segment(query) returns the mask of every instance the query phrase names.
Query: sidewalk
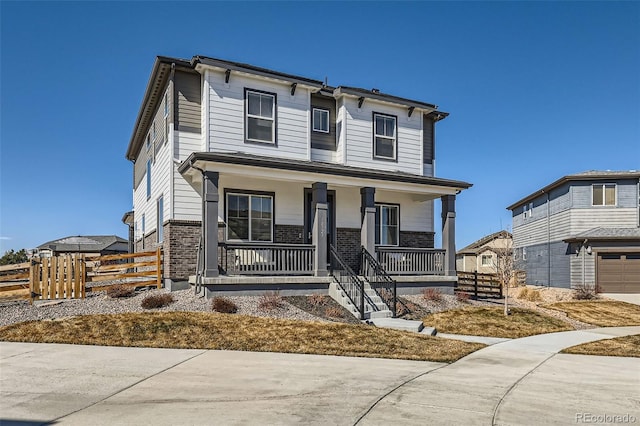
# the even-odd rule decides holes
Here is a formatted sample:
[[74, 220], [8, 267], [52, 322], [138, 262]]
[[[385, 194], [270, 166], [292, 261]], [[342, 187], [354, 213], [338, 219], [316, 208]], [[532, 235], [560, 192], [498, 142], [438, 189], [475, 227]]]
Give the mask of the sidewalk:
[[482, 349], [452, 364], [394, 360], [272, 353], [108, 347], [0, 342], [0, 423], [13, 420], [67, 424], [356, 424], [479, 424], [575, 424], [577, 413], [634, 414], [639, 421], [640, 359], [556, 354], [563, 347], [614, 336], [640, 333], [640, 326], [567, 332], [510, 340]]

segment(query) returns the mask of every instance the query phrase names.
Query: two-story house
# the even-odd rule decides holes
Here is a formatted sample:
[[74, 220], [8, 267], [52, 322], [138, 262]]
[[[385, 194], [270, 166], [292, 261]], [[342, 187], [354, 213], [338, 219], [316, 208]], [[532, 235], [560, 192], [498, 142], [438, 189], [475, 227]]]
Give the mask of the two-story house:
[[489, 274], [496, 274], [499, 259], [504, 259], [504, 257], [512, 253], [512, 235], [508, 231], [502, 230], [486, 236], [470, 244], [457, 252], [456, 259], [457, 271], [468, 272], [475, 272]]
[[597, 286], [600, 292], [617, 293], [640, 293], [640, 171], [591, 171], [563, 177], [506, 208], [512, 211], [513, 223], [513, 243], [518, 267], [526, 270], [527, 284], [572, 288], [583, 286]]
[[[329, 262], [333, 256], [357, 270], [364, 248], [384, 264], [391, 275], [403, 275], [408, 284], [430, 280], [451, 286], [455, 281], [455, 196], [472, 184], [434, 177], [435, 124], [449, 115], [432, 104], [353, 87], [330, 87], [321, 81], [219, 59], [197, 56], [189, 60], [159, 57], [155, 61], [126, 155], [133, 163], [133, 219], [136, 250], [164, 246], [166, 286], [173, 287], [197, 274], [197, 243], [202, 242], [202, 255], [199, 269], [209, 292], [225, 289], [263, 289], [266, 283], [278, 284], [280, 289], [327, 288]], [[434, 249], [434, 200], [442, 200], [443, 249]]]

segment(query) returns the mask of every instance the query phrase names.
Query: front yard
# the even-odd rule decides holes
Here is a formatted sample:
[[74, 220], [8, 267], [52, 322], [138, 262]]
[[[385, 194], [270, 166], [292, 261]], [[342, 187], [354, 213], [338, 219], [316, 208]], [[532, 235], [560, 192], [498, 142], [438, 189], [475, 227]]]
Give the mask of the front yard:
[[557, 310], [566, 313], [568, 317], [600, 327], [614, 327], [640, 325], [640, 306], [624, 302], [603, 300], [596, 301], [579, 301], [554, 303], [546, 306], [551, 309]]

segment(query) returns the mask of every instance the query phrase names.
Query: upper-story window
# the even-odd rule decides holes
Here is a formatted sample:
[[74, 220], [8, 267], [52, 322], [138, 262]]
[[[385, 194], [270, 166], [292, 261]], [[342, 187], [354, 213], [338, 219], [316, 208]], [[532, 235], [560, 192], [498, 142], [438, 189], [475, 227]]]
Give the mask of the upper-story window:
[[269, 143], [275, 143], [275, 135], [276, 123], [275, 119], [276, 101], [276, 96], [275, 94], [245, 89], [246, 107], [246, 125], [245, 136], [247, 141]]
[[533, 207], [533, 203], [530, 203], [523, 206], [523, 216], [525, 219], [532, 216]]
[[330, 113], [328, 109], [313, 108], [313, 124], [312, 129], [314, 132], [329, 133], [329, 119]]
[[399, 205], [376, 204], [376, 213], [375, 220], [376, 224], [375, 235], [375, 243], [381, 245], [398, 245], [399, 239]]
[[593, 184], [592, 187], [592, 206], [612, 206], [616, 205], [616, 184]]
[[374, 141], [373, 154], [374, 158], [383, 159], [396, 160], [397, 146], [397, 118], [393, 116], [374, 113], [373, 119], [374, 135]]
[[164, 117], [167, 117], [169, 114], [169, 110], [168, 95], [169, 94], [165, 93], [164, 100]]

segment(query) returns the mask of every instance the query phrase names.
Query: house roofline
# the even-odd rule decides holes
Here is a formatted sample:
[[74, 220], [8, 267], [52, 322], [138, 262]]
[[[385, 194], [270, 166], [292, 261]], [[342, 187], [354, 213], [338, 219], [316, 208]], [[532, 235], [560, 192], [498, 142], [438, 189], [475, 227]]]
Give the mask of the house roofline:
[[[383, 93], [376, 90], [375, 89], [371, 90], [360, 88], [344, 86], [339, 86], [334, 91], [334, 96], [337, 97], [343, 95], [348, 95], [373, 99], [380, 101], [403, 105], [412, 108], [417, 108], [429, 111], [429, 113], [434, 112], [438, 109], [437, 105], [405, 98]], [[444, 118], [450, 114], [443, 112], [438, 112], [442, 116], [440, 119]]]
[[534, 192], [509, 206], [505, 209], [513, 211], [516, 208], [529, 202], [544, 194], [548, 193], [552, 190], [568, 182], [579, 181], [590, 181], [594, 180], [599, 181], [640, 178], [640, 172], [630, 171], [618, 173], [607, 172], [588, 174], [582, 174], [568, 175], [561, 178], [546, 186], [539, 190]]
[[393, 171], [374, 170], [362, 168], [326, 163], [268, 157], [239, 153], [198, 152], [194, 152], [178, 166], [178, 173], [183, 174], [193, 167], [194, 163], [198, 161], [209, 161], [214, 162], [292, 171], [308, 172], [349, 177], [428, 185], [435, 185], [462, 190], [470, 188], [473, 184], [461, 181], [431, 177], [406, 174]]
[[585, 240], [590, 241], [600, 241], [598, 242], [607, 241], [640, 241], [640, 238], [636, 236], [584, 236], [582, 237], [578, 236], [574, 236], [562, 240], [563, 242], [570, 243], [584, 242]]
[[[484, 248], [487, 244], [497, 239], [502, 238], [512, 238], [512, 234], [506, 230], [502, 230], [497, 232], [490, 234], [470, 244], [458, 251], [457, 254], [476, 254], [480, 253], [480, 250]], [[488, 248], [490, 251], [491, 249], [489, 246]]]

